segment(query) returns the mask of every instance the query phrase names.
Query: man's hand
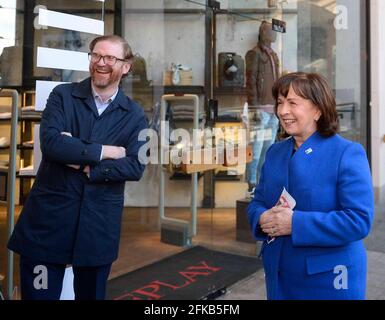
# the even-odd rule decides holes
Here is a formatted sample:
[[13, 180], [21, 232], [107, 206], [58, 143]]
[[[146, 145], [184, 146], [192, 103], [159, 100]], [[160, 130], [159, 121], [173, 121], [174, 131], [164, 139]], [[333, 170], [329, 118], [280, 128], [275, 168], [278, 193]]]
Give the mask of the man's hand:
[[72, 168], [76, 170], [79, 170], [80, 169], [80, 165], [68, 164], [67, 165], [67, 166]]
[[109, 159], [120, 159], [126, 157], [126, 149], [123, 147], [114, 146], [104, 145], [103, 147], [102, 160]]
[[264, 233], [266, 233], [271, 237], [290, 235], [292, 232], [292, 220], [293, 210], [285, 207], [279, 206], [270, 209], [266, 211], [261, 215], [260, 220], [260, 225]]
[[87, 176], [89, 179], [90, 175], [90, 166], [88, 165], [86, 166], [85, 167], [83, 171]]

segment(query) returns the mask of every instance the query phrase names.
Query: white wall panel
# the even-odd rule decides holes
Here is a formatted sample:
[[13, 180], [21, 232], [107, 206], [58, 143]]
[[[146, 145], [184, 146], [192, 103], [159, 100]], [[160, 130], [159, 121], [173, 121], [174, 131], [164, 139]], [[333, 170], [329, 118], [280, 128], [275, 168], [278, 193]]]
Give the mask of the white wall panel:
[[47, 48], [41, 47], [37, 47], [37, 67], [59, 69], [85, 71], [89, 71], [89, 63], [87, 53], [56, 49]]
[[39, 24], [44, 26], [53, 27], [70, 30], [100, 35], [104, 35], [104, 22], [101, 20], [92, 19], [74, 15], [62, 13], [54, 11], [43, 9], [39, 9]]
[[50, 93], [56, 86], [65, 82], [44, 81], [36, 81], [36, 96], [35, 109], [39, 111], [40, 111], [44, 110]]

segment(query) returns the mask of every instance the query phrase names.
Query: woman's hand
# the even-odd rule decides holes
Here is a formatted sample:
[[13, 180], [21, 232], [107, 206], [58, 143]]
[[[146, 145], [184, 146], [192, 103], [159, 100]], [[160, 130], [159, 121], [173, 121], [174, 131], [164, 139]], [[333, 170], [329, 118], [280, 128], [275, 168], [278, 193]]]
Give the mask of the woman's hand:
[[261, 215], [260, 220], [260, 225], [263, 232], [268, 234], [271, 237], [283, 236], [287, 235], [291, 235], [292, 231], [292, 219], [293, 211], [289, 208], [278, 206], [270, 209], [266, 211]]

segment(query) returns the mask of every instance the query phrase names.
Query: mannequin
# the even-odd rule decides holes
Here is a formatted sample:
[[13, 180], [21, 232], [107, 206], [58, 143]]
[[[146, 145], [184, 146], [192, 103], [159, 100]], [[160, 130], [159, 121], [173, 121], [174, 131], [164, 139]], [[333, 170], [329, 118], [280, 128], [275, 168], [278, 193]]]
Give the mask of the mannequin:
[[[257, 132], [253, 144], [253, 159], [246, 167], [246, 179], [248, 183], [248, 191], [252, 192], [259, 179], [260, 172], [265, 158], [265, 154], [270, 145], [275, 142], [278, 126], [278, 120], [274, 113], [274, 99], [271, 92], [274, 82], [279, 78], [279, 60], [277, 54], [271, 49], [271, 44], [276, 41], [276, 32], [272, 30], [272, 24], [268, 22], [264, 21], [260, 24], [258, 44], [246, 53], [246, 83], [248, 104], [251, 110], [255, 110], [256, 114], [260, 121], [261, 127]], [[271, 135], [268, 133], [271, 129]]]

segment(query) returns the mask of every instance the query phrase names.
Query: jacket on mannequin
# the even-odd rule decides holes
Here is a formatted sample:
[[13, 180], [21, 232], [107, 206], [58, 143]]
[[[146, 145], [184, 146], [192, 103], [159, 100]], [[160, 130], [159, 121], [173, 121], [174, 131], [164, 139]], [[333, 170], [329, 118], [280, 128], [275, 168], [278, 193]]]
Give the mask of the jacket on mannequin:
[[274, 105], [275, 102], [271, 90], [275, 81], [279, 78], [279, 60], [277, 55], [271, 48], [271, 43], [276, 40], [276, 34], [272, 29], [272, 25], [264, 20], [259, 28], [259, 40], [257, 45], [246, 53], [245, 59], [246, 63], [246, 77], [247, 99], [250, 106], [267, 105]]

